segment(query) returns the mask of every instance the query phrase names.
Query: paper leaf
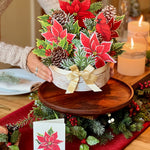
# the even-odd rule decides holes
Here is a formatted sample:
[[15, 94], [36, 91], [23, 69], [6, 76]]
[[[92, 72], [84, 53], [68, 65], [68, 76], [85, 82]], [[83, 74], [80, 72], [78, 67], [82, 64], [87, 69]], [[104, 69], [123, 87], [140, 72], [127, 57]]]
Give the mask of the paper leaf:
[[10, 141], [12, 143], [16, 143], [18, 139], [20, 132], [19, 134], [19, 130], [16, 130], [12, 133]]
[[80, 150], [89, 150], [89, 146], [86, 144], [81, 144], [80, 146]]
[[45, 57], [45, 49], [35, 49], [34, 48], [33, 53], [40, 57]]
[[121, 15], [123, 16], [116, 16], [115, 21], [119, 21], [124, 19], [125, 15]]
[[78, 21], [77, 21], [73, 24], [74, 32], [71, 33], [75, 34], [79, 33], [81, 28], [78, 23]]
[[67, 37], [64, 38], [59, 40], [61, 41], [58, 43], [58, 46], [62, 47], [63, 49], [67, 49], [68, 47]]
[[95, 145], [99, 143], [99, 140], [93, 136], [88, 136], [86, 140], [89, 145], [91, 146]]
[[83, 128], [80, 126], [76, 126], [69, 128], [71, 129], [71, 133], [76, 136], [81, 140], [85, 138], [86, 138], [87, 134], [87, 133], [84, 128]]
[[40, 40], [38, 38], [36, 44], [38, 48], [41, 44], [44, 48], [46, 45], [47, 45], [44, 40]]
[[19, 150], [19, 147], [17, 145], [13, 145], [8, 147], [10, 148], [8, 149], [13, 150]]
[[51, 136], [54, 132], [52, 128], [52, 127], [48, 130], [48, 134]]
[[117, 49], [121, 49], [125, 43], [123, 43], [117, 42], [119, 43], [114, 43], [113, 45], [113, 49], [116, 50]]

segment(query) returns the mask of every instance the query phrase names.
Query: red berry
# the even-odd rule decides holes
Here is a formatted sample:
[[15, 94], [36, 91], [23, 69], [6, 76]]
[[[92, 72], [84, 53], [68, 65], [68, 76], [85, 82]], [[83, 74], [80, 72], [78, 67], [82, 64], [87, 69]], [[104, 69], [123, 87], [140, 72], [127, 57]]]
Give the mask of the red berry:
[[12, 145], [9, 141], [7, 144], [7, 146], [11, 146]]
[[81, 142], [82, 144], [86, 144], [86, 140], [84, 138]]
[[44, 48], [43, 45], [40, 45], [39, 48], [40, 49]]

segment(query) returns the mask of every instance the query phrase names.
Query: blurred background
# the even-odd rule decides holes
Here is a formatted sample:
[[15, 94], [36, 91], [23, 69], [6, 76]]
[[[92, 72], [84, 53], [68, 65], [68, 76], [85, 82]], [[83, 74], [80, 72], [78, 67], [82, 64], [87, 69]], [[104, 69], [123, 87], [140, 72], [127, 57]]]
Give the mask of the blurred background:
[[[6, 10], [1, 16], [1, 24], [0, 28], [1, 32], [1, 41], [3, 41], [12, 44], [16, 44], [20, 46], [35, 46], [36, 38], [40, 38], [40, 32], [39, 34], [40, 25], [38, 21], [37, 20], [37, 16], [39, 16], [43, 14], [44, 13], [42, 9], [40, 7], [37, 1], [38, 0], [22, 0], [24, 1], [17, 0], [13, 0]], [[103, 0], [101, 1], [105, 4], [104, 5], [109, 3], [115, 5], [120, 13], [124, 13], [127, 15], [126, 20], [127, 22], [131, 20], [136, 19], [142, 14], [144, 15], [144, 20], [146, 20], [150, 22], [150, 0]], [[94, 2], [99, 0], [90, 0]]]

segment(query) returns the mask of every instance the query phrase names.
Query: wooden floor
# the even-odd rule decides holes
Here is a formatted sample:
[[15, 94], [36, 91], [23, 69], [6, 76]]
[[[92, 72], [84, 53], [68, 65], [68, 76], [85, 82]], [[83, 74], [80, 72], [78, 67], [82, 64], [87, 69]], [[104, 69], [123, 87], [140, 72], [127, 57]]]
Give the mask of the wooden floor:
[[[23, 95], [7, 96], [0, 95], [0, 118], [1, 118], [18, 109], [31, 102], [32, 101], [28, 99], [29, 94], [27, 94]], [[150, 150], [150, 127], [149, 127], [139, 136], [131, 143], [124, 149], [126, 150]], [[146, 68], [146, 70], [144, 74], [140, 76], [136, 77], [129, 77], [118, 74], [115, 68], [115, 73], [114, 77], [118, 79], [120, 79], [124, 81], [133, 86], [137, 86], [136, 85], [135, 83], [139, 81], [144, 79], [145, 78], [149, 78], [150, 80], [150, 68]], [[8, 65], [0, 64], [0, 69], [6, 68], [10, 68], [12, 66]]]

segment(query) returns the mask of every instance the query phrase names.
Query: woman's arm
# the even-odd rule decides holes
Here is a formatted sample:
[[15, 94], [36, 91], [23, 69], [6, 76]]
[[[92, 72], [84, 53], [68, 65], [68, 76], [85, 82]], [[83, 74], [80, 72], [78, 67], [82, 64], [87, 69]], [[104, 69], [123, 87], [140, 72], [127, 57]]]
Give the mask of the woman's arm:
[[25, 48], [15, 45], [9, 44], [2, 42], [0, 42], [0, 62], [6, 63], [10, 64], [14, 66], [20, 66], [22, 68], [27, 70], [28, 69], [26, 64], [26, 60], [28, 55], [32, 48], [33, 47], [25, 47]]
[[40, 5], [44, 10], [46, 14], [49, 14], [50, 10], [55, 8], [55, 9], [59, 8], [59, 4], [58, 0], [38, 0], [38, 1]]
[[[23, 48], [15, 45], [7, 44], [3, 42], [0, 42], [0, 62], [6, 63], [10, 64], [14, 66], [18, 66], [31, 72], [34, 73], [36, 72], [36, 75], [41, 78], [49, 82], [53, 81], [52, 80], [52, 74], [49, 68], [44, 65], [37, 56], [32, 53], [32, 47], [27, 47]], [[38, 69], [37, 71], [35, 70]]]

